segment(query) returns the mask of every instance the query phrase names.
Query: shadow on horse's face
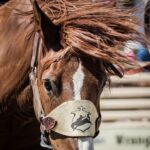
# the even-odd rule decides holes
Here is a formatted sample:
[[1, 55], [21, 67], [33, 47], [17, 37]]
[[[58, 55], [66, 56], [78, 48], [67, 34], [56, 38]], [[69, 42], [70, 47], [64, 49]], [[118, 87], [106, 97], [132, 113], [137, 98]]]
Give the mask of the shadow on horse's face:
[[[48, 115], [52, 111], [65, 102], [70, 101], [82, 101], [87, 100], [92, 102], [100, 116], [99, 97], [100, 95], [106, 80], [106, 76], [101, 62], [87, 57], [70, 56], [70, 58], [63, 58], [62, 60], [53, 63], [46, 67], [46, 69], [41, 69], [39, 72], [41, 78], [38, 78], [38, 85], [40, 96], [41, 101], [45, 114]], [[93, 138], [78, 138], [81, 140], [77, 140], [77, 138], [70, 138], [67, 136], [62, 135], [52, 131], [49, 135], [49, 137], [54, 149], [69, 150], [74, 150], [78, 149], [78, 145], [82, 145], [82, 140], [87, 139], [88, 143], [90, 142], [89, 139], [91, 140]], [[89, 129], [92, 123], [91, 122], [90, 117], [93, 115], [92, 112], [89, 112], [82, 107], [78, 108], [80, 109], [71, 110], [71, 119], [70, 119], [72, 127], [72, 131], [77, 130], [80, 132], [84, 132], [84, 131]], [[59, 126], [59, 119], [64, 120], [68, 114], [63, 114], [66, 109], [61, 108], [61, 112], [58, 120], [55, 120]], [[69, 110], [70, 105], [66, 106]], [[82, 114], [78, 113], [78, 112], [82, 111]], [[87, 150], [92, 148], [89, 147]], [[68, 119], [68, 123], [70, 123], [69, 121]]]

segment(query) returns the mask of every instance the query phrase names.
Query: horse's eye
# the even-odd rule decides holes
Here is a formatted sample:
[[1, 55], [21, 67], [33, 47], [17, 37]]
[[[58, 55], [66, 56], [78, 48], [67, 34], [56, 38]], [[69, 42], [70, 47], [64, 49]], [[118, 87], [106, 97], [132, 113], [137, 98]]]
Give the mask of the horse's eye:
[[53, 89], [52, 88], [51, 83], [49, 79], [45, 79], [44, 82], [44, 86], [48, 93], [49, 92]]

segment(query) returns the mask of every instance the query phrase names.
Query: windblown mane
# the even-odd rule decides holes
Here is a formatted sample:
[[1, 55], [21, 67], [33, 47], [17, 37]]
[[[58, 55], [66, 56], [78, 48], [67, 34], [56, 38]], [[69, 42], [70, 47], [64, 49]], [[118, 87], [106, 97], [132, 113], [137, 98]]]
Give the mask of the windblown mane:
[[[125, 11], [117, 9], [112, 6], [115, 1], [106, 0], [102, 0], [97, 2], [93, 2], [90, 0], [38, 0], [39, 5], [45, 14], [51, 19], [53, 23], [61, 27], [61, 43], [63, 48], [52, 56], [50, 51], [43, 60], [43, 63], [51, 63], [56, 60], [60, 59], [69, 53], [73, 53], [85, 55], [98, 58], [110, 64], [115, 64], [121, 66], [125, 63], [129, 63], [129, 60], [125, 56], [121, 50], [121, 48], [126, 40], [135, 40], [140, 41], [139, 37], [140, 35], [135, 28], [137, 23], [134, 18], [131, 11]], [[30, 69], [30, 65], [32, 53], [32, 48], [34, 32], [34, 23], [32, 7], [30, 0], [11, 0], [7, 5], [0, 7], [0, 37], [1, 45], [0, 58], [1, 56], [0, 65], [0, 93], [1, 97], [0, 100], [7, 98], [12, 95], [18, 95], [20, 88], [24, 85], [29, 84], [28, 78], [28, 74]], [[17, 86], [17, 90], [15, 89]], [[14, 93], [14, 91], [18, 91]]]
[[65, 1], [57, 0], [48, 0], [43, 2], [42, 9], [53, 22], [57, 25], [61, 26], [61, 37], [62, 42], [61, 42], [64, 48], [52, 57], [51, 53], [44, 58], [45, 61], [49, 60], [49, 64], [50, 63], [64, 56], [68, 52], [86, 55], [98, 58], [110, 64], [115, 64], [121, 67], [126, 63], [132, 64], [123, 53], [121, 49], [124, 45], [125, 41], [132, 40], [142, 41], [142, 35], [138, 32], [136, 28], [137, 24], [137, 19], [133, 14], [133, 10], [120, 10], [116, 8], [111, 5], [105, 5], [100, 1], [92, 3], [91, 0], [84, 0], [80, 1], [72, 0]]

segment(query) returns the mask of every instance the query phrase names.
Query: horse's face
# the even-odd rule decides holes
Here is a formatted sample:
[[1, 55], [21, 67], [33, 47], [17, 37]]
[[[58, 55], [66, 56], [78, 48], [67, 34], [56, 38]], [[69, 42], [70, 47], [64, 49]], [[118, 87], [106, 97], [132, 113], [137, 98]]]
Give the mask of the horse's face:
[[[99, 97], [101, 93], [106, 80], [106, 75], [103, 66], [101, 62], [87, 57], [80, 57], [72, 56], [69, 58], [60, 60], [49, 65], [44, 69], [40, 73], [38, 81], [38, 86], [40, 95], [40, 99], [46, 116], [48, 114], [62, 104], [67, 101], [82, 101], [86, 100], [91, 101], [94, 105], [100, 117]], [[81, 147], [83, 142], [87, 147], [84, 149], [91, 150], [91, 146], [89, 142], [92, 142], [92, 138], [70, 138], [61, 134], [57, 134], [53, 131], [48, 135], [54, 149], [69, 150], [75, 150], [79, 148], [83, 150]], [[81, 106], [74, 110], [71, 110], [71, 128], [78, 131], [83, 132], [89, 129], [91, 125], [90, 117], [93, 115], [92, 112], [89, 112]], [[66, 119], [63, 114], [66, 108], [62, 109], [61, 115], [58, 117], [61, 119]], [[56, 120], [58, 125], [60, 121]], [[81, 116], [80, 111], [83, 111]], [[71, 107], [68, 105], [69, 109]]]
[[[39, 120], [42, 111], [44, 113], [44, 117], [40, 119], [41, 125], [42, 130], [46, 130], [48, 132], [48, 138], [51, 143], [54, 150], [78, 150], [76, 149], [85, 150], [93, 150], [93, 137], [97, 132], [99, 127], [100, 121], [100, 116], [99, 97], [104, 85], [106, 80], [106, 76], [104, 67], [102, 62], [94, 57], [90, 57], [72, 54], [69, 46], [67, 47], [64, 43], [59, 34], [60, 32], [60, 28], [52, 23], [50, 19], [43, 13], [39, 9], [38, 5], [35, 2], [34, 7], [36, 16], [37, 14], [41, 14], [39, 18], [43, 18], [36, 21], [41, 20], [41, 27], [40, 27], [43, 38], [41, 38], [45, 46], [44, 47], [42, 43], [39, 47], [39, 54], [38, 58], [40, 58], [37, 68], [37, 83], [38, 87], [33, 85], [34, 103], [35, 114]], [[63, 54], [64, 57], [62, 58], [61, 52], [65, 52]], [[59, 61], [54, 61], [54, 58], [59, 59]], [[69, 47], [68, 53], [65, 53], [67, 49]], [[36, 103], [35, 99], [39, 99]], [[37, 42], [36, 37], [34, 40]], [[44, 49], [46, 46], [46, 50]]]

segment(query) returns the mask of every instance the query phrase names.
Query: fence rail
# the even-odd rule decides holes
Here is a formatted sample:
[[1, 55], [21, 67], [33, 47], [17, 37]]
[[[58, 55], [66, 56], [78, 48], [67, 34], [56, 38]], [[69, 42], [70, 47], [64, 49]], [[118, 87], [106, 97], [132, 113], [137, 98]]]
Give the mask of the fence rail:
[[122, 78], [120, 78], [116, 76], [112, 76], [111, 79], [113, 82], [113, 84], [131, 84], [129, 85], [133, 84], [137, 84], [141, 85], [145, 84], [149, 86], [150, 84], [150, 73], [137, 73], [139, 74], [131, 75], [126, 75]]
[[125, 76], [125, 77], [121, 79], [116, 77], [111, 77], [112, 83], [112, 87], [104, 89], [103, 93], [102, 94], [100, 103], [102, 115], [102, 121], [107, 124], [108, 123], [113, 122], [111, 123], [123, 121], [145, 121], [150, 123], [150, 73], [141, 73], [135, 75]]
[[134, 109], [132, 110], [139, 109], [150, 109], [150, 99], [148, 98], [141, 98], [137, 99], [101, 99], [101, 110], [125, 110]]

